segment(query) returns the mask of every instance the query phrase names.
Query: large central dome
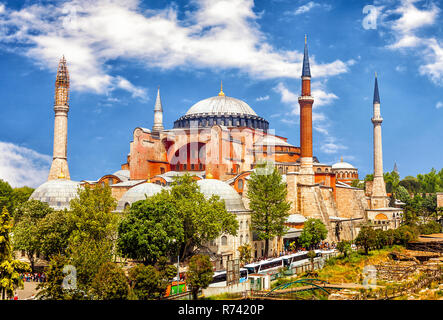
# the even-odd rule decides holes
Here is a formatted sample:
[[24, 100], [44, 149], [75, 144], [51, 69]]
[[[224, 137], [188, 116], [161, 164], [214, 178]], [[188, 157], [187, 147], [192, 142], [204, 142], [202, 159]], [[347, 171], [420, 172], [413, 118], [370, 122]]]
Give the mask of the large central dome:
[[236, 115], [240, 114], [257, 116], [253, 109], [245, 102], [241, 100], [232, 97], [222, 96], [217, 96], [209, 98], [200, 101], [195, 104], [187, 111], [186, 115], [207, 114], [224, 114], [228, 115], [229, 114]]
[[193, 127], [208, 128], [214, 125], [219, 125], [229, 127], [247, 127], [267, 131], [269, 127], [268, 121], [258, 116], [252, 108], [244, 101], [231, 97], [226, 97], [222, 90], [221, 90], [218, 96], [211, 97], [200, 101], [195, 104], [188, 110], [186, 114], [174, 122], [174, 128], [188, 128]]

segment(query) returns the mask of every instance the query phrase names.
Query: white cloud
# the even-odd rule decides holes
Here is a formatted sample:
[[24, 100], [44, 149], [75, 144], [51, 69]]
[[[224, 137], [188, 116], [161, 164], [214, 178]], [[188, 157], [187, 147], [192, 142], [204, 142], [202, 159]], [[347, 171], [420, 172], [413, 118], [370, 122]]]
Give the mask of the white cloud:
[[0, 142], [0, 178], [10, 183], [14, 187], [19, 187], [23, 186], [36, 187], [46, 181], [47, 179], [52, 158], [47, 155], [41, 154], [33, 150], [10, 143], [6, 142]]
[[439, 101], [438, 103], [437, 101], [436, 108], [438, 109], [443, 108], [443, 102]]
[[265, 101], [269, 100], [270, 96], [269, 98], [269, 95], [265, 95], [267, 96], [261, 96], [257, 98], [256, 97], [256, 101]]
[[[258, 79], [281, 77], [296, 78], [300, 76], [302, 53], [298, 51], [279, 50], [268, 43], [266, 36], [260, 29], [257, 20], [260, 16], [253, 11], [254, 0], [192, 0], [193, 10], [187, 11], [183, 18], [179, 17], [178, 10], [174, 4], [162, 9], [142, 11], [137, 0], [99, 0], [92, 2], [88, 0], [73, 0], [54, 4], [36, 4], [26, 6], [19, 10], [7, 10], [0, 18], [0, 41], [16, 48], [45, 68], [55, 71], [58, 60], [62, 54], [66, 55], [70, 69], [73, 88], [77, 90], [88, 90], [103, 94], [107, 94], [116, 88], [121, 88], [130, 92], [133, 97], [145, 97], [145, 90], [131, 83], [120, 75], [116, 75], [110, 62], [119, 59], [130, 61], [141, 61], [147, 69], [200, 68], [236, 69]], [[317, 78], [337, 75], [348, 71], [348, 63], [340, 60], [318, 64], [312, 56], [312, 73]]]
[[288, 14], [296, 16], [299, 15], [306, 13], [317, 7], [321, 7], [325, 9], [326, 10], [331, 10], [332, 7], [330, 5], [326, 4], [322, 4], [311, 1], [309, 1], [309, 2], [296, 8], [295, 10], [285, 12], [285, 14], [289, 15]]
[[346, 150], [348, 148], [347, 147], [341, 144], [337, 143], [335, 138], [329, 136], [328, 138], [327, 136], [325, 143], [322, 143], [321, 146], [320, 150], [325, 153], [328, 154], [333, 154], [337, 153], [342, 150]]
[[426, 2], [424, 7], [419, 8], [414, 4], [423, 3], [419, 0], [402, 0], [396, 8], [392, 9], [386, 9], [381, 15], [381, 25], [388, 29], [393, 36], [395, 41], [386, 46], [392, 50], [401, 50], [406, 53], [408, 49], [414, 54], [418, 54], [423, 61], [419, 68], [420, 74], [426, 76], [437, 85], [443, 86], [443, 44], [441, 40], [431, 36], [431, 37], [422, 36], [420, 32], [427, 27], [435, 27], [439, 23], [438, 19], [441, 9], [433, 2]]

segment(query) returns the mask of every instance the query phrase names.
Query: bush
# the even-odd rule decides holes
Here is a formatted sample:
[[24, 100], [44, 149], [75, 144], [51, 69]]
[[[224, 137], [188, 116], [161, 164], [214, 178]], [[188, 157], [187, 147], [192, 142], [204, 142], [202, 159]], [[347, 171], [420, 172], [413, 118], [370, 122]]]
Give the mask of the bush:
[[408, 242], [413, 241], [417, 238], [418, 234], [418, 231], [416, 227], [410, 226], [405, 225], [400, 227], [394, 231], [394, 242], [397, 244], [406, 245]]
[[429, 221], [428, 223], [420, 225], [419, 230], [421, 235], [422, 234], [427, 234], [440, 233], [442, 230], [442, 225], [435, 221]]

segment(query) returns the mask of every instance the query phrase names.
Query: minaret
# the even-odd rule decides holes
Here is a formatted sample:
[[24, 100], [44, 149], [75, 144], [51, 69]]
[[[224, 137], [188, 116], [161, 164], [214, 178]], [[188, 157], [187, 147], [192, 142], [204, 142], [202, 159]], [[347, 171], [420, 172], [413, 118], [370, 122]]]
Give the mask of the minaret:
[[156, 101], [154, 111], [154, 122], [152, 130], [154, 132], [160, 132], [164, 130], [163, 121], [163, 112], [161, 100], [160, 95], [160, 87], [158, 87], [158, 89]]
[[375, 74], [375, 83], [373, 103], [373, 118], [371, 119], [373, 124], [373, 149], [374, 159], [374, 177], [372, 189], [371, 202], [371, 208], [373, 209], [384, 208], [388, 206], [385, 184], [383, 174], [382, 140], [381, 125], [383, 120], [381, 116], [380, 109], [380, 100], [378, 87], [377, 74]]
[[65, 179], [69, 180], [70, 178], [69, 170], [67, 160], [67, 132], [69, 103], [69, 86], [70, 84], [69, 75], [65, 58], [63, 55], [59, 63], [55, 86], [55, 98], [54, 109], [55, 113], [54, 132], [53, 159], [48, 178], [48, 180], [61, 179]]
[[305, 42], [303, 63], [301, 80], [302, 78], [302, 86], [301, 95], [298, 99], [300, 107], [300, 142], [301, 150], [300, 167], [301, 183], [309, 185], [314, 185], [313, 155], [312, 125], [312, 107], [314, 100], [311, 94], [311, 77], [307, 44], [307, 38], [305, 35]]

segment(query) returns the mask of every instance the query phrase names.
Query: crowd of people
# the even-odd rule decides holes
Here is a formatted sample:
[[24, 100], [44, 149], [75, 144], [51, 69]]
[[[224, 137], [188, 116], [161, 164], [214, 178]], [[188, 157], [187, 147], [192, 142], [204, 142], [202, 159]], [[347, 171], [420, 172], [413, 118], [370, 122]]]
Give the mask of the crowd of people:
[[21, 278], [26, 282], [45, 282], [46, 280], [46, 276], [44, 273], [40, 273], [34, 272], [36, 273], [25, 273], [20, 275]]

